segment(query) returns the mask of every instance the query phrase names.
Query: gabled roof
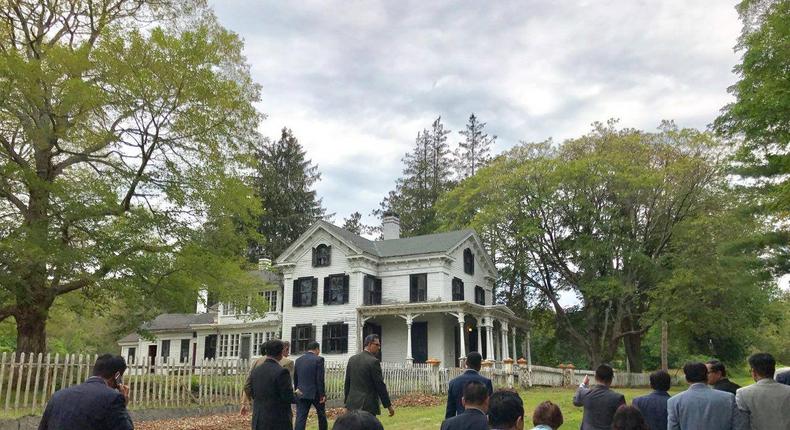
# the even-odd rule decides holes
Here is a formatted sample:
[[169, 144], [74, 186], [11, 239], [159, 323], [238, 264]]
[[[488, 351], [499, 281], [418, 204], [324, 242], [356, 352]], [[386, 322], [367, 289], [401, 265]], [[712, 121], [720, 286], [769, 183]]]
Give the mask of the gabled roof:
[[[283, 263], [297, 247], [301, 243], [313, 234], [317, 229], [322, 228], [359, 252], [380, 258], [413, 256], [420, 255], [425, 255], [450, 252], [463, 241], [472, 235], [478, 243], [480, 243], [474, 230], [467, 229], [396, 239], [373, 241], [348, 231], [323, 220], [318, 220], [293, 243], [276, 259], [276, 263]], [[489, 256], [485, 255], [485, 260], [495, 273], [496, 269]]]

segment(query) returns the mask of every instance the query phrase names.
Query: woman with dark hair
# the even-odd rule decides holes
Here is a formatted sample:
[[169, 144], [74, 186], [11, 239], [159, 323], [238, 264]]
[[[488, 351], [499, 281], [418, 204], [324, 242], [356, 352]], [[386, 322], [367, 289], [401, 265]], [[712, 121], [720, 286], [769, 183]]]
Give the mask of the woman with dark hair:
[[619, 407], [614, 416], [612, 426], [612, 430], [651, 430], [648, 426], [640, 410], [633, 406], [628, 406], [624, 405]]
[[534, 427], [533, 430], [557, 430], [564, 422], [562, 413], [558, 405], [555, 404], [550, 401], [544, 401], [535, 408], [532, 419]]
[[383, 426], [376, 416], [363, 410], [349, 410], [348, 412], [338, 417], [333, 425], [332, 430], [384, 430]]

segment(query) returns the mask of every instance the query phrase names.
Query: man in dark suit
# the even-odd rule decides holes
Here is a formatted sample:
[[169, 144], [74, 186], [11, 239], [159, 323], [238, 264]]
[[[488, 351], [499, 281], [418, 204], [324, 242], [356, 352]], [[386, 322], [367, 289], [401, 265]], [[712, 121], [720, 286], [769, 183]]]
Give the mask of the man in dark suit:
[[446, 408], [445, 419], [464, 413], [465, 408], [462, 403], [462, 396], [464, 388], [469, 382], [475, 381], [481, 383], [487, 387], [489, 396], [493, 394], [493, 388], [491, 380], [483, 376], [479, 373], [482, 361], [481, 353], [473, 351], [468, 354], [466, 358], [466, 365], [467, 369], [464, 373], [453, 379], [449, 382], [448, 391], [448, 396]]
[[738, 388], [742, 388], [738, 384], [731, 382], [727, 377], [726, 369], [723, 363], [717, 360], [711, 360], [706, 362], [706, 367], [708, 371], [707, 378], [707, 384], [718, 390], [728, 392], [734, 395]]
[[325, 408], [325, 371], [324, 358], [319, 356], [320, 352], [320, 347], [317, 341], [312, 341], [307, 344], [307, 352], [295, 361], [294, 384], [297, 394], [295, 430], [304, 430], [310, 407], [315, 406], [318, 419], [319, 430], [327, 430], [328, 426]]
[[93, 376], [89, 377], [84, 383], [65, 389], [57, 391], [47, 405], [39, 425], [38, 430], [133, 430], [134, 426], [126, 408], [128, 401], [128, 387], [122, 384], [122, 375], [127, 367], [123, 358], [116, 355], [105, 354], [98, 357], [93, 369]]
[[462, 397], [462, 402], [465, 408], [465, 412], [447, 419], [441, 424], [441, 430], [488, 430], [488, 421], [487, 416], [489, 396], [488, 387], [483, 383], [476, 381], [471, 381], [464, 386]]
[[275, 429], [292, 429], [292, 417], [291, 404], [295, 402], [292, 380], [288, 371], [279, 364], [283, 356], [284, 345], [282, 341], [277, 339], [273, 339], [264, 343], [266, 358], [264, 362], [252, 370], [245, 384], [244, 390], [253, 401], [252, 430]]
[[361, 409], [375, 415], [380, 415], [379, 401], [389, 411], [389, 416], [393, 416], [395, 412], [389, 397], [386, 385], [383, 380], [383, 376], [380, 363], [375, 354], [381, 349], [381, 343], [378, 335], [372, 334], [364, 338], [364, 350], [350, 358], [347, 365], [344, 388], [344, 399], [345, 407], [350, 410]]
[[651, 430], [656, 429], [663, 430], [667, 428], [667, 402], [670, 397], [668, 393], [671, 383], [671, 377], [665, 370], [659, 370], [650, 374], [650, 383], [651, 387], [654, 391], [647, 395], [639, 397], [633, 399], [632, 405], [640, 410]]
[[589, 382], [589, 376], [585, 376], [584, 380], [577, 390], [573, 398], [573, 404], [576, 406], [584, 406], [583, 418], [581, 428], [581, 430], [610, 430], [613, 418], [616, 411], [619, 406], [625, 404], [625, 400], [623, 395], [610, 389], [614, 374], [612, 367], [606, 364], [602, 364], [596, 369], [595, 374], [596, 385], [591, 388], [588, 386]]

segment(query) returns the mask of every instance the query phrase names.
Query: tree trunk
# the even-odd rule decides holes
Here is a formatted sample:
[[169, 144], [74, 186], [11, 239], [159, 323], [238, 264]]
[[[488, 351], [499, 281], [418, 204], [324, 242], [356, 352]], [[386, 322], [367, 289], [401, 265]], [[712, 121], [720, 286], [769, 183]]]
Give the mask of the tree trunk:
[[46, 324], [50, 304], [44, 303], [36, 303], [38, 304], [21, 307], [15, 316], [17, 329], [17, 353], [21, 352], [30, 353], [42, 353], [46, 351]]
[[661, 370], [668, 370], [668, 325], [666, 320], [662, 320], [661, 327]]
[[627, 359], [630, 366], [630, 371], [634, 373], [642, 373], [642, 352], [641, 350], [642, 336], [638, 334], [632, 334], [624, 337], [624, 343]]

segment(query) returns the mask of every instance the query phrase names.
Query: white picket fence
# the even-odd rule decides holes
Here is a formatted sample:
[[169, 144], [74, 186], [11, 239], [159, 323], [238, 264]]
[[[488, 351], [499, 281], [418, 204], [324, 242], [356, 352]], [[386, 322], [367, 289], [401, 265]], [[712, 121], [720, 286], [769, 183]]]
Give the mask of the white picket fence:
[[[205, 360], [195, 365], [159, 359], [153, 362], [130, 363], [124, 377], [124, 383], [130, 387], [130, 408], [136, 409], [240, 404], [244, 382], [249, 372], [250, 364], [249, 360]], [[57, 390], [81, 383], [91, 375], [97, 355], [73, 354], [62, 356], [58, 354], [29, 354], [1, 353], [0, 358], [0, 406], [4, 412], [25, 413], [40, 413], [47, 402]], [[441, 395], [446, 393], [448, 381], [464, 372], [458, 368], [442, 368], [437, 365], [423, 364], [406, 365], [398, 363], [382, 363], [382, 372], [390, 394], [394, 397], [417, 393]], [[494, 387], [576, 386], [585, 375], [592, 375], [592, 371], [512, 364], [505, 364], [495, 367], [485, 367], [482, 372], [493, 381]], [[345, 362], [326, 361], [326, 397], [334, 403], [341, 402], [344, 394]], [[615, 373], [614, 386], [647, 386], [649, 377], [645, 374]]]

